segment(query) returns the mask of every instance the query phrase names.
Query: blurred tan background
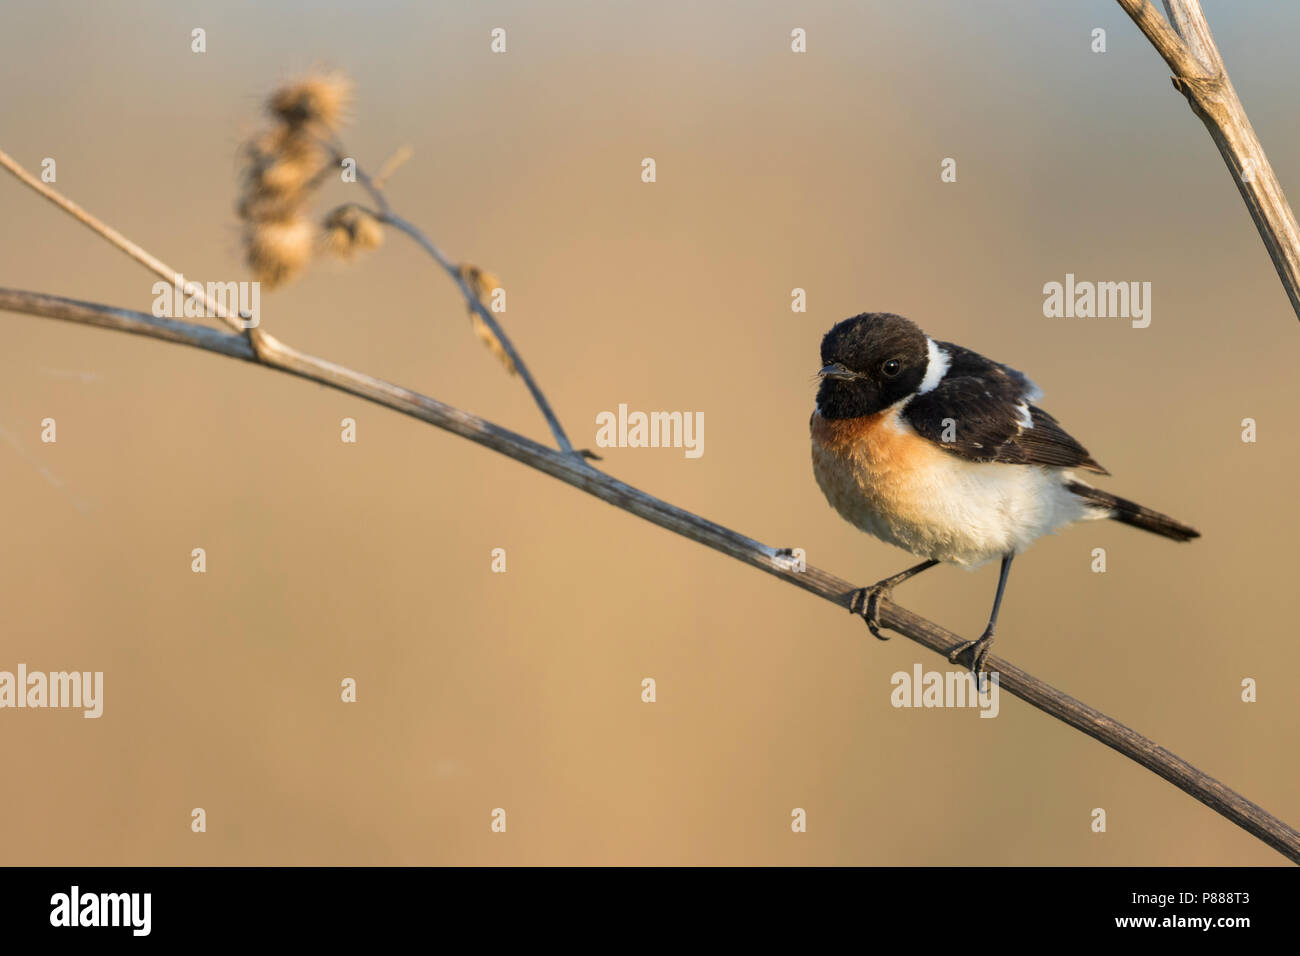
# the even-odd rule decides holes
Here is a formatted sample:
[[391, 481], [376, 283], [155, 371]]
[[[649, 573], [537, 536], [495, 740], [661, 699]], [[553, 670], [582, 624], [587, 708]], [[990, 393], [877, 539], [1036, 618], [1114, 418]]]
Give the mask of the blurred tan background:
[[[1105, 521], [1042, 540], [1014, 566], [995, 651], [1146, 734], [1296, 826], [1300, 821], [1295, 472], [1299, 327], [1222, 161], [1150, 46], [1115, 4], [673, 3], [100, 3], [9, 1], [0, 15], [0, 145], [32, 170], [55, 157], [58, 188], [194, 279], [245, 279], [233, 210], [238, 152], [272, 86], [318, 64], [346, 69], [358, 86], [348, 148], [372, 169], [404, 143], [415, 151], [389, 187], [393, 204], [454, 256], [492, 269], [508, 288], [507, 326], [578, 444], [593, 445], [597, 412], [618, 408], [704, 411], [706, 451], [609, 449], [602, 467], [639, 487], [865, 585], [915, 560], [848, 527], [825, 504], [810, 473], [807, 430], [820, 335], [838, 319], [865, 310], [902, 311], [931, 332], [1028, 371], [1047, 391], [1043, 404], [1115, 474], [1102, 485], [1198, 526], [1204, 539], [1184, 547]], [[467, 442], [339, 393], [192, 350], [6, 312], [0, 315], [1, 669], [105, 671], [105, 715], [95, 722], [70, 711], [0, 711], [0, 861], [16, 864], [1281, 864], [1282, 857], [1152, 774], [1003, 694], [1000, 715], [890, 707], [891, 673], [948, 666], [903, 638], [880, 644], [844, 612]], [[297, 347], [422, 391], [544, 441], [549, 435], [525, 392], [475, 339], [454, 287], [413, 244], [396, 234], [352, 266], [320, 262], [299, 282], [263, 296], [263, 326]], [[149, 311], [154, 277], [9, 177], [0, 178], [0, 283]], [[1300, 129], [1293, 120], [1300, 7], [1205, 2], [1231, 75], [1284, 185], [1300, 196]], [[1042, 285], [1065, 277], [1152, 282], [1153, 323], [1042, 317]], [[973, 637], [983, 625], [997, 580], [995, 568], [935, 570], [898, 592], [904, 605]], [[341, 418], [358, 420], [359, 443], [340, 443]], [[342, 678], [357, 678], [359, 703], [339, 702]], [[489, 53], [489, 31], [507, 29], [508, 53]], [[808, 54], [789, 52], [792, 28], [808, 30]], [[808, 833], [790, 833], [791, 808], [808, 810]], [[58, 420], [58, 444], [40, 443], [42, 418]], [[1242, 678], [1259, 680], [1259, 702], [1240, 702]], [[958, 160], [958, 183], [939, 182], [942, 158]], [[807, 289], [808, 313], [791, 314], [791, 288]], [[1108, 53], [1089, 52], [1092, 28], [1107, 29]], [[642, 157], [657, 159], [658, 183], [640, 182]], [[207, 549], [208, 573], [190, 573], [192, 548]], [[492, 548], [507, 549], [508, 573], [490, 573]], [[1090, 572], [1092, 548], [1108, 550], [1108, 573]], [[640, 702], [642, 678], [658, 680], [658, 703]], [[508, 810], [508, 833], [489, 832], [494, 807]], [[1107, 809], [1108, 833], [1090, 832], [1092, 808]], [[190, 832], [191, 808], [207, 810], [207, 833]], [[207, 53], [190, 53], [192, 28], [207, 30]], [[1244, 417], [1258, 420], [1258, 443], [1240, 441]]]

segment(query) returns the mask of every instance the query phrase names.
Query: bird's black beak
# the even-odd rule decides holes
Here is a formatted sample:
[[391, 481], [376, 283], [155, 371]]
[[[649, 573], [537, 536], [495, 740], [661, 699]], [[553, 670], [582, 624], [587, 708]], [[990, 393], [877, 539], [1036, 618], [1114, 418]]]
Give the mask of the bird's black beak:
[[819, 379], [830, 379], [844, 381], [851, 381], [858, 377], [856, 374], [848, 369], [840, 363], [832, 363], [822, 368], [818, 373]]

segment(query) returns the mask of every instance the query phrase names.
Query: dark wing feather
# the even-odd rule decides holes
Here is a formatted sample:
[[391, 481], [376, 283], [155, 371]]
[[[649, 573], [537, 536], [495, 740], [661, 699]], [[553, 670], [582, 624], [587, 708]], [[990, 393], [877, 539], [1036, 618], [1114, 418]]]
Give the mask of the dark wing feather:
[[951, 356], [948, 372], [933, 391], [914, 397], [902, 410], [902, 416], [918, 433], [950, 452], [971, 461], [1034, 465], [1081, 469], [1107, 474], [1080, 443], [1063, 430], [1054, 417], [1030, 403], [1042, 393], [1024, 374], [958, 346], [937, 342]]
[[1009, 381], [1011, 387], [1015, 389], [1022, 400], [1032, 402], [1042, 397], [1042, 390], [1022, 372], [1003, 364], [995, 362], [974, 351], [953, 343], [939, 342], [935, 344], [949, 355], [948, 377], [953, 378], [972, 376], [983, 378], [988, 377], [997, 382]]

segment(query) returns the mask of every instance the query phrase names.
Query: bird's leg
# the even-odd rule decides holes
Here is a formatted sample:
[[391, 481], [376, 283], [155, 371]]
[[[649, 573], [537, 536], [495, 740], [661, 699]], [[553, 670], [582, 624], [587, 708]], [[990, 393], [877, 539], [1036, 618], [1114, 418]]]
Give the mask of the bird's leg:
[[878, 601], [881, 596], [888, 596], [894, 587], [916, 575], [940, 563], [938, 559], [930, 559], [868, 587], [859, 589], [853, 592], [850, 603], [850, 611], [863, 617], [871, 633], [879, 640], [889, 640], [879, 632]]
[[1014, 554], [1007, 554], [1002, 557], [999, 581], [991, 614], [987, 625], [982, 635], [978, 639], [964, 643], [952, 651], [948, 658], [950, 662], [956, 662], [959, 657], [968, 651], [972, 653], [971, 669], [975, 677], [978, 691], [980, 682], [980, 675], [984, 662], [988, 655], [993, 638], [1000, 607]]

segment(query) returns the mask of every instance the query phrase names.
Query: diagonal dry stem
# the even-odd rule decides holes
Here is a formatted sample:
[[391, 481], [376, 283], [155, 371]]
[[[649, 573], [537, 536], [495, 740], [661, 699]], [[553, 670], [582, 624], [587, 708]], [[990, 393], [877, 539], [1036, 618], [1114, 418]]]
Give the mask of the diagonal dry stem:
[[1148, 0], [1118, 0], [1173, 71], [1173, 86], [1186, 97], [1194, 113], [1202, 120], [1221, 154], [1252, 217], [1298, 318], [1300, 318], [1300, 226], [1231, 81], [1198, 0], [1163, 0], [1171, 18], [1167, 21]]
[[[30, 174], [6, 153], [0, 149], [0, 164], [22, 182], [104, 238], [113, 245], [167, 281], [177, 284], [181, 274], [50, 186]], [[234, 330], [243, 332], [245, 325], [239, 317], [230, 315], [223, 305], [209, 296], [202, 284], [193, 281], [184, 283], [183, 291], [202, 300], [209, 313], [218, 317]]]

